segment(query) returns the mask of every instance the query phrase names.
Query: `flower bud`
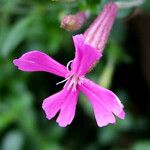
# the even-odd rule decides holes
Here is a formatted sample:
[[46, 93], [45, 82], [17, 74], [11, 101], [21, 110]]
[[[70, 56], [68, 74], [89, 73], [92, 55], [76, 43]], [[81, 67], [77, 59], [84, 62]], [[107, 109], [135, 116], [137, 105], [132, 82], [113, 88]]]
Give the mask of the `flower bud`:
[[61, 20], [61, 27], [67, 30], [71, 31], [75, 31], [80, 29], [83, 25], [87, 18], [85, 12], [80, 12], [74, 15], [70, 14], [70, 15], [63, 16], [65, 17]]
[[101, 51], [102, 52], [104, 48], [111, 30], [112, 26], [117, 15], [118, 8], [116, 4], [112, 2], [109, 2], [104, 8], [102, 11], [90, 26], [85, 32], [84, 34], [85, 40], [85, 42], [89, 44], [95, 48]]

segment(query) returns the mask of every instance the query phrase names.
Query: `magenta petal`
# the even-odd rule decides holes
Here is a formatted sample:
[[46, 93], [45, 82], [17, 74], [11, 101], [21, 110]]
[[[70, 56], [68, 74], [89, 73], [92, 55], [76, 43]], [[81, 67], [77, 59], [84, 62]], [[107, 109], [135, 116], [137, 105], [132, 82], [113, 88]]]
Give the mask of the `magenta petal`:
[[71, 123], [75, 115], [76, 108], [78, 96], [79, 94], [79, 90], [75, 91], [69, 91], [64, 102], [62, 106], [58, 117], [56, 121], [59, 125], [59, 126], [64, 127], [65, 127]]
[[75, 113], [77, 101], [78, 96], [79, 92], [78, 90], [74, 92], [70, 91], [72, 90], [67, 90], [65, 87], [63, 90], [47, 98], [43, 101], [42, 107], [46, 114], [46, 116], [49, 120], [55, 116], [59, 110], [61, 110], [60, 111], [59, 115], [57, 119], [57, 123], [62, 127], [64, 127], [70, 124], [72, 121], [75, 115]]
[[53, 118], [60, 109], [64, 101], [66, 96], [66, 92], [63, 90], [59, 92], [51, 96], [50, 96], [43, 101], [42, 107], [45, 112], [46, 116], [49, 120]]
[[118, 115], [119, 118], [124, 119], [125, 117], [125, 113], [123, 109]]
[[77, 35], [73, 37], [75, 48], [76, 49], [75, 58], [73, 61], [72, 68], [73, 72], [77, 74], [79, 76], [81, 76], [85, 74], [91, 69], [92, 65], [94, 65], [95, 62], [99, 60], [102, 55], [101, 54], [98, 50], [85, 43], [84, 42], [84, 37], [81, 33], [80, 35]]
[[23, 71], [31, 72], [38, 71], [44, 71], [49, 72], [55, 74], [59, 76], [65, 77], [66, 73], [67, 75], [67, 71], [66, 67], [62, 65], [50, 57], [46, 54], [42, 52], [35, 50], [34, 51], [28, 52], [23, 55], [18, 59], [16, 59], [13, 61], [14, 65], [16, 65], [18, 68], [19, 69]]
[[94, 100], [91, 100], [91, 101], [94, 111], [96, 119], [96, 121], [99, 127], [102, 127], [108, 125], [109, 123], [113, 123], [111, 124], [115, 123], [115, 118], [113, 114], [105, 108], [103, 104], [98, 101], [98, 97], [90, 96], [92, 97], [87, 96], [92, 99], [94, 98]]
[[124, 119], [125, 113], [123, 109], [123, 106], [118, 98], [114, 93], [109, 90], [99, 86], [93, 82], [85, 78], [80, 88], [87, 97], [89, 97], [90, 100], [94, 109], [95, 114], [98, 125], [102, 126], [103, 125], [107, 125], [109, 123], [114, 123], [115, 121], [113, 115], [114, 114], [119, 117], [119, 118]]
[[82, 54], [83, 56], [81, 49], [78, 47], [82, 47], [82, 46], [84, 42], [84, 38], [81, 34], [79, 35], [73, 36], [73, 38], [75, 49], [75, 57], [72, 64], [72, 70], [75, 72], [77, 72], [79, 66], [82, 58]]
[[96, 120], [98, 126], [101, 127], [108, 125], [110, 123], [115, 123], [115, 118], [112, 112], [106, 108], [102, 102], [103, 101], [100, 101], [98, 96], [96, 95], [86, 87], [83, 85], [80, 87], [82, 91], [89, 99], [91, 103], [94, 110], [94, 112]]

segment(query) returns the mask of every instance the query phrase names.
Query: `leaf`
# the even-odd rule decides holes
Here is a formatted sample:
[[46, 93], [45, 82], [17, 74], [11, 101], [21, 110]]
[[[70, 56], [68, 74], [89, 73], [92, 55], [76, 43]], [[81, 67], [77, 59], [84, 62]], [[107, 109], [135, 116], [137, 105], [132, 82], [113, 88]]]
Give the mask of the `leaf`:
[[133, 145], [132, 150], [149, 150], [150, 148], [150, 141], [149, 140], [145, 141], [147, 140], [143, 141], [141, 141], [137, 142]]
[[120, 9], [118, 14], [118, 18], [124, 18], [129, 16], [132, 15], [134, 9], [133, 8], [129, 8], [127, 9]]
[[8, 34], [1, 48], [1, 54], [3, 57], [7, 57], [11, 51], [13, 51], [25, 38], [26, 37], [29, 30], [30, 24], [32, 20], [32, 17], [26, 17], [28, 18], [23, 18], [23, 19], [18, 21], [11, 29], [8, 33]]
[[2, 148], [0, 149], [5, 150], [21, 150], [23, 146], [24, 140], [23, 134], [19, 131], [17, 131], [13, 130], [15, 131], [11, 131], [5, 135], [3, 140], [2, 143]]
[[14, 1], [6, 0], [1, 0], [0, 3], [0, 8], [3, 13], [10, 13], [14, 11], [15, 11], [15, 8], [16, 10], [18, 3], [19, 5], [20, 0], [12, 0]]
[[10, 123], [14, 122], [19, 114], [19, 113], [22, 109], [22, 106], [20, 111], [20, 105], [17, 104], [17, 102], [13, 102], [18, 105], [14, 106], [9, 107], [11, 106], [6, 106], [6, 103], [5, 106], [2, 102], [0, 105], [1, 105], [0, 108], [0, 131], [6, 128]]
[[98, 142], [102, 144], [100, 145], [107, 145], [112, 143], [116, 140], [118, 139], [119, 135], [119, 133], [118, 128], [117, 128], [114, 126], [107, 126], [106, 128], [102, 128], [102, 129], [98, 131], [97, 138], [98, 138]]
[[93, 110], [91, 104], [86, 96], [82, 93], [81, 92], [80, 97], [81, 101], [80, 99], [79, 104], [82, 108], [85, 113], [89, 116], [91, 117], [91, 115], [93, 119]]
[[25, 91], [20, 92], [21, 90], [18, 91], [22, 94], [18, 95], [13, 95], [9, 96], [4, 99], [5, 103], [0, 103], [0, 131], [2, 131], [3, 130], [13, 122], [14, 122], [19, 119], [22, 114], [24, 110], [24, 107], [27, 105], [31, 105], [29, 104], [32, 100], [32, 96], [31, 98], [30, 92], [29, 94], [28, 92], [24, 90]]
[[125, 38], [126, 38], [126, 34], [127, 30], [124, 23], [122, 19], [117, 19], [114, 23], [114, 24], [111, 31], [110, 38], [110, 39], [114, 39], [113, 40], [118, 42], [116, 43], [120, 43], [119, 44], [123, 42], [124, 42]]
[[114, 73], [115, 67], [115, 61], [113, 59], [109, 59], [106, 65], [103, 70], [103, 71], [100, 76], [98, 83], [100, 85], [106, 88], [109, 88], [111, 86], [112, 78]]
[[131, 63], [132, 62], [132, 58], [128, 55], [124, 49], [122, 49], [122, 48], [116, 40], [111, 39], [109, 42], [109, 47], [106, 52], [108, 56], [108, 59], [112, 59], [117, 63], [123, 62], [124, 63]]

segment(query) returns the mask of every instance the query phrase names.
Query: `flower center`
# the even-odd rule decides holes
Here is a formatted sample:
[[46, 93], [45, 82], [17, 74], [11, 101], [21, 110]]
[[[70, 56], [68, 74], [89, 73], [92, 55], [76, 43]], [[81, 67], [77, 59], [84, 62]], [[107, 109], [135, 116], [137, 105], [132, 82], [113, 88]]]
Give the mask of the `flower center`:
[[71, 72], [71, 70], [69, 70], [69, 67], [72, 62], [73, 61], [69, 61], [67, 64], [67, 66], [66, 66], [69, 73], [67, 74], [69, 74], [66, 78], [66, 79], [61, 81], [57, 83], [56, 84], [56, 85], [66, 82], [65, 86], [67, 86], [67, 90], [71, 90], [70, 89], [73, 91], [76, 91], [77, 85], [81, 85], [83, 81], [83, 77], [79, 77], [74, 73]]
[[67, 84], [66, 82], [67, 88], [67, 90], [71, 90], [70, 89], [73, 91], [76, 91], [77, 85], [81, 85], [83, 81], [83, 78], [81, 77], [76, 76], [78, 75], [73, 74], [69, 76], [71, 77], [69, 78]]
[[56, 84], [56, 85], [66, 82], [65, 86], [67, 86], [67, 90], [71, 90], [70, 89], [73, 91], [76, 91], [77, 85], [81, 85], [83, 81], [83, 77], [79, 77], [75, 74], [70, 74], [66, 79], [57, 83]]

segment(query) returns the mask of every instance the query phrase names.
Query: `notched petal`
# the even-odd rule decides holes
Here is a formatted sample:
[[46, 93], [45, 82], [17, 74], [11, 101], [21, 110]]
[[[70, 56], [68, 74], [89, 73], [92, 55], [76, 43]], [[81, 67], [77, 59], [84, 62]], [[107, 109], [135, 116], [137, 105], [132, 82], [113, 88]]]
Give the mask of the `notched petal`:
[[70, 124], [71, 124], [72, 121], [75, 115], [76, 108], [77, 102], [79, 91], [79, 90], [71, 92], [73, 91], [69, 90], [68, 94], [62, 106], [58, 117], [56, 121], [59, 125], [59, 126], [64, 127], [65, 127]]
[[39, 71], [43, 71], [55, 74], [59, 76], [65, 77], [65, 76], [67, 73], [68, 72], [66, 67], [56, 61], [52, 58], [50, 57], [46, 54], [37, 50], [33, 50], [35, 51], [28, 52], [23, 55], [19, 58], [14, 60], [13, 62], [15, 66], [17, 66], [19, 70], [30, 72]]
[[111, 123], [115, 123], [115, 120], [114, 115], [115, 115], [121, 119], [124, 119], [125, 115], [125, 113], [123, 109], [123, 106], [118, 98], [114, 93], [109, 90], [102, 87], [101, 87], [93, 82], [85, 78], [81, 86], [80, 87], [81, 91], [88, 97], [93, 107], [96, 119], [97, 122], [99, 126], [103, 126], [108, 124]]
[[56, 121], [61, 127], [65, 127], [71, 123], [75, 115], [75, 113], [77, 101], [78, 96], [79, 92], [78, 90], [73, 92], [71, 90], [67, 90], [65, 87], [63, 90], [47, 98], [43, 101], [42, 107], [46, 115], [46, 116], [49, 120], [52, 119], [59, 111], [59, 115]]
[[85, 75], [91, 68], [95, 63], [96, 62], [100, 59], [102, 55], [98, 50], [86, 43], [85, 44], [84, 37], [81, 33], [80, 35], [77, 35], [73, 37], [75, 47], [76, 51], [75, 53], [75, 57], [72, 64], [72, 71], [78, 75], [79, 76]]

